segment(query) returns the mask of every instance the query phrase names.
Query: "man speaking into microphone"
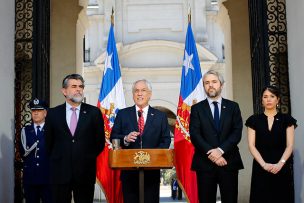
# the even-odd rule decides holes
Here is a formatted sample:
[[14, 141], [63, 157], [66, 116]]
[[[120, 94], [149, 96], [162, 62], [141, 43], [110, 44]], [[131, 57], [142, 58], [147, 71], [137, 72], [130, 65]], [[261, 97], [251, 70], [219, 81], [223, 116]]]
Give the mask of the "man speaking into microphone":
[[[133, 99], [135, 104], [136, 105], [120, 110], [117, 114], [111, 134], [111, 139], [119, 139], [123, 149], [137, 149], [144, 148], [142, 149], [161, 148], [169, 148], [171, 140], [168, 122], [166, 114], [148, 105], [152, 94], [152, 86], [147, 80], [143, 79], [134, 82], [132, 88]], [[139, 175], [139, 171], [123, 170], [121, 173], [121, 177], [123, 193], [124, 203], [135, 203], [139, 202], [139, 187], [138, 183]], [[160, 170], [149, 170], [144, 172], [144, 203], [159, 203], [159, 198]]]

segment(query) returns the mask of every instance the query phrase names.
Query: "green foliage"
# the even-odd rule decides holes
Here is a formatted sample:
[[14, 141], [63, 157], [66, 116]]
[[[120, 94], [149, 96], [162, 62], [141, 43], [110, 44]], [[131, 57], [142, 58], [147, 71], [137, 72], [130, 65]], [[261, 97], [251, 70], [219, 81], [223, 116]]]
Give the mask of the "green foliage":
[[165, 185], [170, 185], [171, 183], [172, 178], [176, 178], [176, 173], [175, 168], [173, 169], [163, 169], [161, 170], [161, 174], [162, 184]]

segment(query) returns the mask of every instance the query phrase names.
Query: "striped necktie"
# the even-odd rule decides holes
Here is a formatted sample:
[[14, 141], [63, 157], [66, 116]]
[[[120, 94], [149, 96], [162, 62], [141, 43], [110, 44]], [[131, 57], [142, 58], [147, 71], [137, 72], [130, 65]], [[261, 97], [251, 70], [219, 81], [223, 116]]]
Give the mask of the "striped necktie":
[[138, 121], [138, 127], [140, 135], [142, 135], [142, 134], [144, 130], [144, 122], [143, 111], [141, 108], [138, 112], [138, 118], [139, 116]]

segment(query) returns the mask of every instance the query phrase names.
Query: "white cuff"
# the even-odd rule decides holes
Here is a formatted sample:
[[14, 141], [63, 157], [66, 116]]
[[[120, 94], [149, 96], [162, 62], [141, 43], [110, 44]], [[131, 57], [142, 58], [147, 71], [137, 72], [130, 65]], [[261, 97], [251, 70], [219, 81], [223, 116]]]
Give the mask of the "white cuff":
[[224, 154], [224, 152], [220, 147], [216, 148], [223, 154]]
[[127, 136], [125, 136], [124, 139], [124, 144], [125, 146], [129, 146], [130, 143], [126, 141]]

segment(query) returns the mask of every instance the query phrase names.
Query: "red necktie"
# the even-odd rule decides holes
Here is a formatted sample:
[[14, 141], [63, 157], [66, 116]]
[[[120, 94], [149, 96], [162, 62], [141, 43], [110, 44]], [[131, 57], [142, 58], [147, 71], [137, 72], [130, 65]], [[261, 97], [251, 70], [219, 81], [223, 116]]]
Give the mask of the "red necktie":
[[138, 118], [139, 116], [138, 121], [138, 127], [140, 134], [141, 136], [144, 130], [144, 122], [143, 111], [141, 108], [138, 112]]

